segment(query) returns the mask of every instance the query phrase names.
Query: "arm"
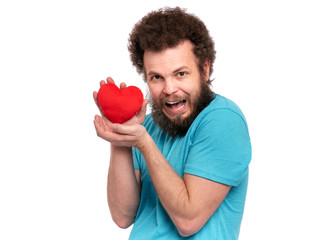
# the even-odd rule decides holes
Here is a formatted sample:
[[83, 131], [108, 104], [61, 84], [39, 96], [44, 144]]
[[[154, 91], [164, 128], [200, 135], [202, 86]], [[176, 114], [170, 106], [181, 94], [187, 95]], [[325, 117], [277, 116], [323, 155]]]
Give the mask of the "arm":
[[[141, 174], [139, 170], [134, 170], [132, 155], [132, 151], [130, 146], [115, 146], [112, 139], [110, 136], [112, 132], [112, 123], [101, 113], [102, 117], [98, 116], [95, 117], [94, 123], [96, 130], [98, 136], [111, 143], [111, 153], [107, 184], [107, 195], [109, 207], [112, 218], [117, 225], [122, 228], [126, 228], [134, 222], [140, 200], [140, 191], [141, 185], [140, 178]], [[146, 100], [144, 103], [139, 113], [125, 124], [127, 124], [143, 122], [146, 112]], [[97, 92], [93, 92], [93, 97], [99, 109], [97, 101]], [[112, 78], [107, 78], [107, 82], [114, 83]], [[123, 82], [120, 87], [122, 88], [127, 87]], [[101, 81], [100, 85], [105, 84], [105, 81]]]
[[[153, 184], [162, 204], [182, 236], [189, 236], [199, 231], [212, 215], [224, 199], [230, 188], [230, 186], [225, 185], [192, 175], [188, 174], [185, 174], [183, 179], [178, 176], [163, 156], [151, 138], [147, 136], [146, 144], [140, 149], [146, 160], [147, 165]], [[170, 179], [169, 184], [167, 184], [167, 179]]]
[[[133, 125], [129, 126], [115, 124], [114, 127], [114, 132], [119, 133], [120, 140], [127, 140], [129, 144], [133, 145], [139, 149], [145, 158], [151, 179], [155, 189], [162, 204], [182, 236], [189, 236], [199, 231], [212, 215], [224, 199], [230, 188], [230, 186], [218, 183], [202, 178], [188, 174], [185, 174], [183, 179], [176, 174], [159, 150], [153, 140], [142, 126]], [[169, 185], [167, 180], [169, 178]]]
[[110, 165], [108, 173], [107, 188], [107, 193], [108, 203], [111, 215], [113, 220], [119, 227], [123, 228], [127, 228], [133, 223], [136, 216], [137, 211], [140, 200], [140, 170], [135, 170], [134, 172], [131, 148], [125, 147], [118, 147], [111, 145], [111, 152]]

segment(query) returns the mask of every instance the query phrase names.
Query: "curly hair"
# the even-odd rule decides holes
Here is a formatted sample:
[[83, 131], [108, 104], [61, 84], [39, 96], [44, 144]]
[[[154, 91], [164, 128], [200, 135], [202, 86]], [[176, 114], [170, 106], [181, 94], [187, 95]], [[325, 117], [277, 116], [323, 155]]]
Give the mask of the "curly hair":
[[[209, 76], [212, 74], [215, 57], [216, 52], [214, 48], [214, 43], [205, 25], [197, 16], [186, 13], [186, 10], [177, 7], [175, 8], [163, 8], [149, 13], [140, 20], [134, 27], [129, 37], [128, 46], [131, 61], [139, 74], [144, 74], [144, 66], [143, 57], [146, 50], [156, 51], [158, 52], [170, 48], [175, 47], [183, 41], [188, 40], [192, 42], [194, 46], [193, 51], [198, 61], [198, 66], [200, 73], [204, 73], [203, 65], [206, 61], [210, 61], [210, 67]], [[211, 82], [209, 78], [209, 83]]]

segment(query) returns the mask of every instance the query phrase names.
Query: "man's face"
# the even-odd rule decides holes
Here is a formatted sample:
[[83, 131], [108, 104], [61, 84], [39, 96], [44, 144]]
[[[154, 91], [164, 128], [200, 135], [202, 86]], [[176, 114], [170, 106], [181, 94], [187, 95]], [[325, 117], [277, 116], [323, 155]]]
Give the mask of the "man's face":
[[[144, 56], [144, 62], [146, 79], [152, 100], [152, 105], [154, 113], [158, 114], [159, 110], [159, 115], [152, 114], [155, 121], [155, 116], [161, 119], [161, 128], [165, 128], [165, 125], [172, 123], [174, 127], [179, 127], [182, 125], [186, 125], [185, 121], [188, 121], [187, 126], [183, 126], [183, 128], [188, 128], [196, 116], [194, 116], [199, 104], [202, 93], [202, 89], [206, 87], [209, 89], [206, 82], [209, 76], [208, 75], [201, 77], [196, 59], [193, 52], [193, 46], [190, 41], [185, 41], [173, 48], [169, 48], [159, 52], [149, 51], [145, 51]], [[208, 74], [208, 67], [206, 64], [205, 69]]]

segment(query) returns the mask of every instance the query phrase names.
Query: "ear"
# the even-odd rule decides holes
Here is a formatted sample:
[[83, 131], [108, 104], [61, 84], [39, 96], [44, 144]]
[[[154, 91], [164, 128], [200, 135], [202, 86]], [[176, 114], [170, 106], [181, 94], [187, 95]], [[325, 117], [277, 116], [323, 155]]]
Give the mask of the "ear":
[[204, 61], [203, 68], [203, 73], [205, 78], [203, 78], [207, 81], [209, 81], [210, 75], [209, 77], [210, 73], [210, 61], [211, 60], [207, 59]]

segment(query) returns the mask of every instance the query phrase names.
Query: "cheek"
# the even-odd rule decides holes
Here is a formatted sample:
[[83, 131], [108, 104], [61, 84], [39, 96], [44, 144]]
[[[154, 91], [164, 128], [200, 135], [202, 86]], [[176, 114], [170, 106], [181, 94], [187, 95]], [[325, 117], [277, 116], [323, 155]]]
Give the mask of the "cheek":
[[198, 96], [201, 88], [200, 84], [191, 84], [187, 86], [185, 86], [184, 90], [185, 88], [185, 92], [186, 92], [191, 96], [189, 97], [194, 98]]
[[149, 86], [149, 92], [151, 97], [154, 102], [156, 102], [159, 98], [160, 97], [160, 93], [159, 89], [155, 88]]

